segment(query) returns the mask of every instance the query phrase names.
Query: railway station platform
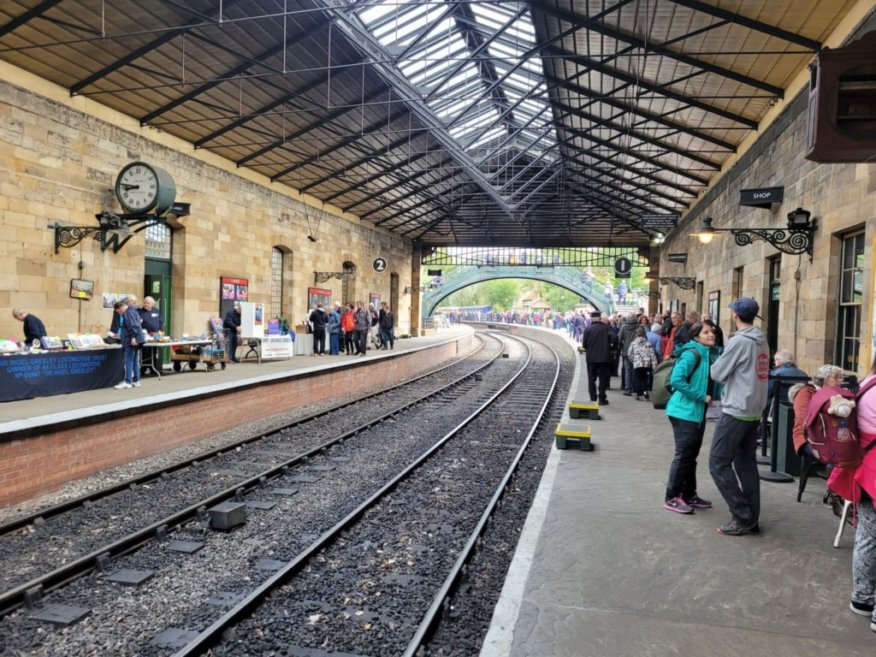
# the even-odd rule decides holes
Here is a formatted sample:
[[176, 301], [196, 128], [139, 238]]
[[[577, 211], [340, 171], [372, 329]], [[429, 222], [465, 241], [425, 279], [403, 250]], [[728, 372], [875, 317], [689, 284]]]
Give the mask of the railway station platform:
[[[869, 619], [850, 613], [852, 528], [847, 525], [837, 550], [832, 547], [839, 520], [822, 503], [825, 487], [822, 479], [810, 479], [800, 504], [796, 502], [797, 485], [762, 482], [761, 534], [736, 537], [720, 536], [715, 530], [730, 517], [708, 471], [708, 451], [715, 424], [710, 421], [698, 465], [699, 495], [714, 502], [714, 507], [685, 517], [663, 509], [663, 494], [675, 443], [667, 418], [649, 403], [620, 395], [618, 379], [613, 377], [608, 406], [599, 409], [603, 420], [592, 422], [595, 451], [552, 450], [537, 496], [524, 528], [480, 657], [665, 657], [681, 655], [700, 657], [862, 657], [875, 655], [876, 636], [869, 628]], [[583, 356], [579, 360], [570, 399], [589, 400]]]
[[284, 361], [245, 361], [208, 372], [203, 368], [142, 378], [142, 387], [120, 390], [111, 388], [0, 403], [0, 508], [50, 492], [70, 481], [173, 448], [266, 416], [397, 383], [471, 351], [476, 345], [473, 328], [456, 326], [421, 337], [396, 340], [393, 350], [369, 350], [367, 356], [295, 356]]

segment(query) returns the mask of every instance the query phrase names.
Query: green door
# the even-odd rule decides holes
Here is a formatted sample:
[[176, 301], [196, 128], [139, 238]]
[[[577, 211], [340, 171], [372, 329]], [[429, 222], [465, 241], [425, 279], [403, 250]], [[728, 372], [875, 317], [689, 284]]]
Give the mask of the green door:
[[164, 334], [170, 334], [171, 322], [171, 293], [172, 289], [171, 272], [171, 262], [162, 260], [147, 258], [145, 262], [144, 295], [153, 297], [161, 313], [164, 330]]

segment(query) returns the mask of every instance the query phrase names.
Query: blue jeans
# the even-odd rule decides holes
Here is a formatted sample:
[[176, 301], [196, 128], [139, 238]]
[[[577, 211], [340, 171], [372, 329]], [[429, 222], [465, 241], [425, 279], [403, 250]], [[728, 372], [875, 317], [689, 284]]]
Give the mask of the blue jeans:
[[623, 366], [623, 378], [622, 387], [626, 390], [632, 392], [634, 385], [634, 369], [631, 361], [627, 356], [622, 356]]
[[388, 329], [381, 327], [380, 330], [380, 337], [382, 348], [385, 350], [388, 344], [392, 349], [394, 345], [394, 332], [392, 328]]
[[670, 468], [665, 499], [669, 500], [680, 496], [687, 501], [697, 494], [697, 483], [696, 474], [697, 460], [703, 441], [705, 426], [705, 418], [699, 424], [669, 416], [669, 420], [672, 426], [675, 442], [675, 454]]
[[330, 347], [329, 351], [330, 355], [337, 355], [339, 352], [339, 333], [330, 333]]
[[123, 350], [125, 373], [125, 382], [129, 384], [140, 381], [140, 373], [139, 356], [140, 348], [131, 345], [129, 341], [123, 345]]
[[756, 458], [758, 422], [746, 421], [723, 413], [713, 436], [710, 457], [710, 472], [733, 517], [742, 524], [751, 525], [758, 522], [760, 510], [760, 483]]

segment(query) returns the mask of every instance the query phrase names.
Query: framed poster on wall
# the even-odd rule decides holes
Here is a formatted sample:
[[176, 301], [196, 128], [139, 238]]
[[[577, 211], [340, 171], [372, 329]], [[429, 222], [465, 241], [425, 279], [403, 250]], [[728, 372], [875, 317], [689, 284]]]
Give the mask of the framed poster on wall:
[[369, 294], [369, 303], [374, 305], [375, 309], [379, 309], [381, 301], [381, 295], [378, 293], [373, 293], [373, 292]]
[[711, 316], [712, 320], [716, 325], [720, 325], [720, 291], [711, 291], [708, 296], [708, 312]]
[[220, 317], [224, 318], [228, 311], [233, 309], [235, 303], [248, 301], [248, 279], [229, 277], [220, 277]]
[[84, 300], [90, 300], [93, 298], [94, 290], [94, 282], [80, 279], [71, 279], [69, 297]]
[[311, 310], [316, 308], [318, 304], [322, 304], [324, 308], [328, 308], [331, 304], [332, 298], [332, 294], [331, 290], [312, 287], [308, 288], [308, 317]]

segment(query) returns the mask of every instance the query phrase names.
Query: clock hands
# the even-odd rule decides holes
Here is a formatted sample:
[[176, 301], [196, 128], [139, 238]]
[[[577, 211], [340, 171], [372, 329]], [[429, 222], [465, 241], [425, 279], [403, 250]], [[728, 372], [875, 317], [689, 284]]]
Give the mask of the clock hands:
[[123, 183], [120, 183], [120, 187], [124, 189], [129, 190], [139, 189], [139, 185], [135, 185]]

